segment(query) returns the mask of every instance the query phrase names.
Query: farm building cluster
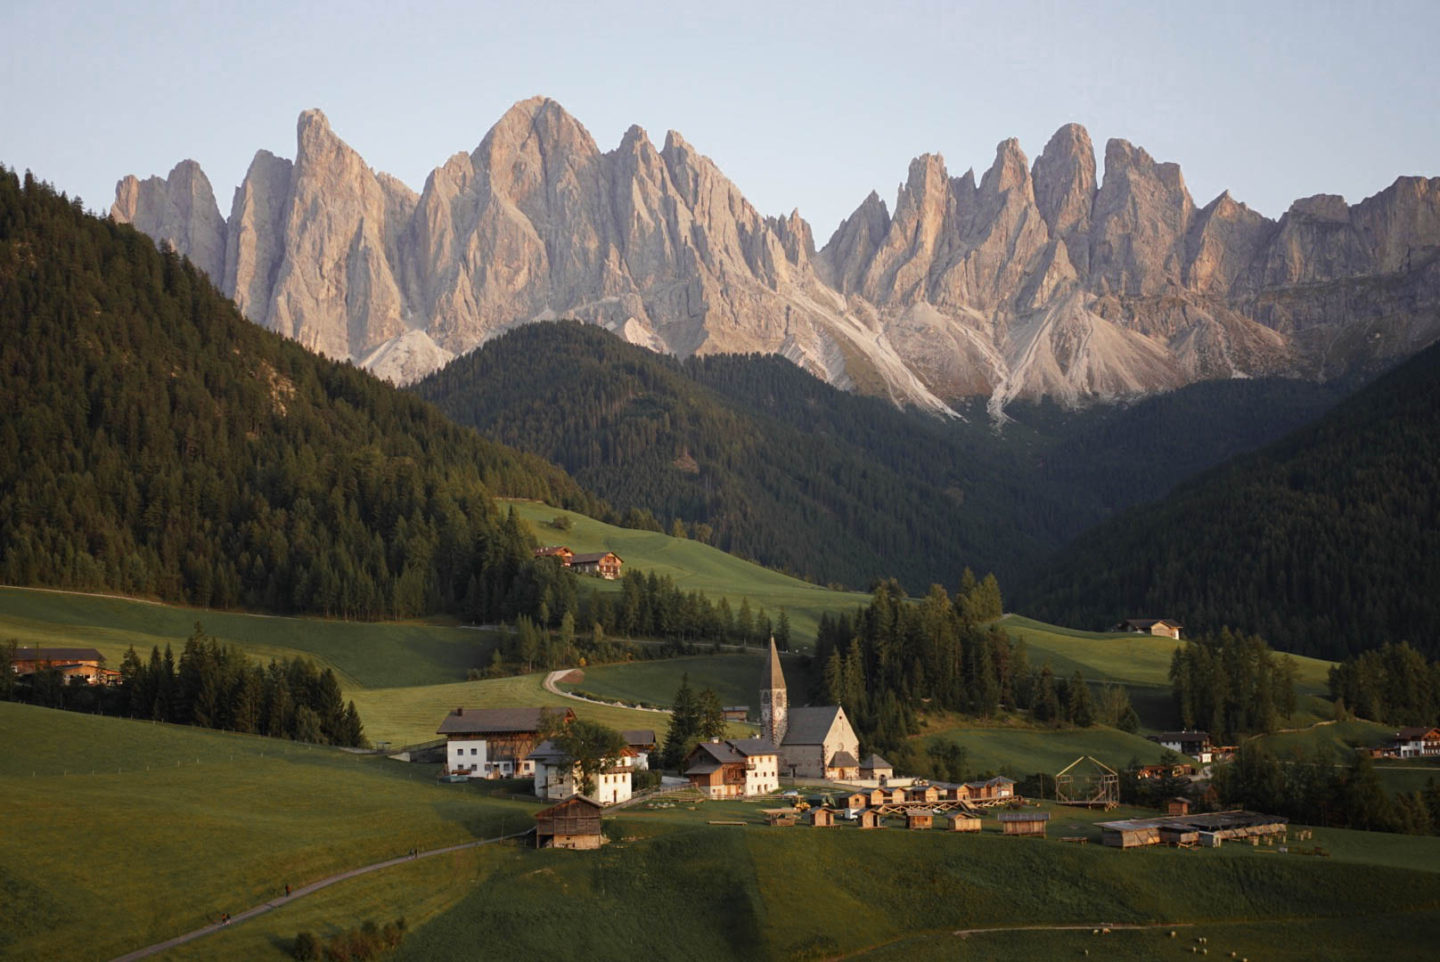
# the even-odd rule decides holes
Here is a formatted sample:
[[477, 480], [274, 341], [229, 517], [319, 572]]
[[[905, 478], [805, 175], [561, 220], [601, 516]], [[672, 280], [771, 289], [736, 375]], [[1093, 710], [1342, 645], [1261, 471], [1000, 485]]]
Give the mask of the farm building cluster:
[[1239, 810], [1199, 814], [1174, 814], [1161, 817], [1130, 819], [1098, 823], [1104, 845], [1120, 848], [1129, 848], [1163, 844], [1182, 847], [1219, 847], [1224, 841], [1242, 841], [1257, 845], [1260, 840], [1277, 837], [1283, 841], [1288, 831], [1288, 820], [1283, 817]]
[[595, 575], [607, 580], [614, 580], [620, 577], [623, 561], [620, 557], [612, 552], [578, 553], [563, 545], [551, 545], [535, 549], [534, 557], [552, 557], [558, 559], [563, 567], [568, 568], [577, 573]]
[[1386, 743], [1369, 750], [1372, 757], [1406, 759], [1440, 757], [1440, 727], [1426, 726], [1400, 728]]
[[[531, 777], [537, 798], [560, 800], [576, 793], [581, 782], [576, 763], [551, 740], [542, 738], [543, 732], [567, 725], [576, 718], [571, 709], [521, 708], [468, 709], [461, 707], [448, 714], [436, 732], [446, 738], [445, 774], [455, 777], [487, 779]], [[617, 804], [631, 798], [634, 772], [649, 768], [649, 757], [658, 744], [653, 729], [622, 731], [626, 745], [615, 757], [604, 759], [595, 779], [596, 801], [603, 805]]]

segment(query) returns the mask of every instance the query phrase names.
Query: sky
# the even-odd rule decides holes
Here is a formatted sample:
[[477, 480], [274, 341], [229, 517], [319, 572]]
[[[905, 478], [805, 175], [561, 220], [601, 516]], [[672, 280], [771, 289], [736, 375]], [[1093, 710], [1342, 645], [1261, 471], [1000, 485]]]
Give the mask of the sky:
[[108, 210], [119, 177], [164, 175], [182, 158], [198, 160], [213, 184], [223, 215], [257, 148], [293, 159], [299, 111], [316, 106], [369, 164], [420, 190], [429, 172], [457, 151], [471, 151], [510, 104], [538, 94], [557, 99], [607, 151], [637, 122], [658, 146], [671, 128], [714, 161], [764, 215], [801, 210], [821, 244], [872, 189], [891, 206], [913, 156], [941, 152], [953, 177], [991, 165], [998, 142], [1015, 136], [1032, 162], [1056, 128], [1073, 121], [1087, 126], [1101, 159], [1107, 138], [1121, 137], [1180, 167], [1200, 206], [1223, 191], [1275, 218], [1297, 197], [1337, 192], [1353, 203], [1386, 187], [1400, 174], [1440, 176], [1440, 1], [1201, 2], [875, 2], [769, 3], [529, 2], [132, 2], [0, 0], [0, 164], [34, 173], [97, 210]]

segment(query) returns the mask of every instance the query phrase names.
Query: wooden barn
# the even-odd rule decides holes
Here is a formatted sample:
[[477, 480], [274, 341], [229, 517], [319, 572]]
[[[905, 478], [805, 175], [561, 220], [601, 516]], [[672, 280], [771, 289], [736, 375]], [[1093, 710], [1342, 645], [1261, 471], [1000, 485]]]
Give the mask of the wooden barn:
[[817, 827], [835, 827], [835, 814], [833, 810], [824, 807], [813, 808], [810, 812], [810, 821], [812, 826]]
[[882, 818], [874, 808], [868, 808], [861, 812], [858, 818], [860, 829], [876, 829], [885, 827]]
[[612, 552], [573, 554], [568, 566], [579, 573], [597, 575], [607, 580], [614, 580], [620, 576], [623, 560]]
[[923, 809], [912, 809], [905, 813], [907, 829], [916, 830], [924, 830], [933, 828], [934, 813], [930, 810]]
[[1098, 823], [1104, 844], [1113, 847], [1128, 848], [1159, 844], [1186, 845], [1200, 844], [1209, 847], [1218, 847], [1223, 841], [1241, 839], [1257, 839], [1268, 836], [1284, 835], [1288, 830], [1288, 820], [1283, 817], [1239, 810], [1214, 813], [1124, 820]]
[[1021, 809], [1002, 812], [997, 815], [1005, 835], [1045, 837], [1050, 812]]
[[575, 795], [535, 814], [536, 824], [536, 848], [597, 849], [604, 843], [601, 828], [601, 805], [581, 795]]
[[869, 807], [870, 797], [868, 793], [852, 793], [843, 799], [845, 805], [848, 809], [857, 810], [863, 809]]
[[977, 833], [982, 830], [982, 818], [958, 813], [949, 817], [949, 830], [956, 832], [966, 832]]
[[1189, 814], [1190, 806], [1190, 799], [1182, 797], [1176, 797], [1166, 800], [1166, 814], [1169, 816], [1181, 816]]

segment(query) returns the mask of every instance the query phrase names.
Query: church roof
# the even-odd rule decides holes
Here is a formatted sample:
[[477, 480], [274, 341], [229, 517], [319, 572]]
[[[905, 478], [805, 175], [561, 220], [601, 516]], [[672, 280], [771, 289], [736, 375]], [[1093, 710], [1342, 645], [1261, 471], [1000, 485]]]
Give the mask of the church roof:
[[881, 769], [889, 769], [893, 770], [893, 766], [887, 761], [877, 754], [872, 754], [861, 763], [861, 768], [870, 770]]
[[820, 707], [791, 708], [788, 713], [788, 723], [783, 741], [783, 745], [821, 745], [842, 710], [840, 706], [824, 706]]
[[760, 687], [761, 691], [768, 691], [773, 689], [786, 687], [777, 647], [773, 635], [770, 640], [770, 646], [769, 657], [762, 675]]

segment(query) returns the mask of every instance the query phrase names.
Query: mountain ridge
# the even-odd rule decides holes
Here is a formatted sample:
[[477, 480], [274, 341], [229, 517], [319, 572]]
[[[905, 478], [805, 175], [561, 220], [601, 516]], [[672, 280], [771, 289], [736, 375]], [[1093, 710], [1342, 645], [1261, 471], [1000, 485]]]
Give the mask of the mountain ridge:
[[470, 153], [457, 153], [432, 172], [420, 193], [366, 166], [317, 109], [300, 114], [294, 162], [259, 151], [223, 219], [200, 167], [184, 161], [165, 179], [121, 179], [111, 215], [173, 245], [209, 273], [224, 259], [220, 285], [252, 319], [333, 356], [353, 359], [394, 381], [411, 381], [517, 324], [564, 316], [599, 324], [641, 345], [678, 355], [757, 352], [779, 354], [835, 385], [948, 415], [960, 399], [987, 396], [994, 416], [1015, 399], [1049, 396], [1069, 405], [1149, 394], [1205, 379], [1280, 375], [1317, 378], [1379, 369], [1440, 337], [1440, 178], [1405, 177], [1355, 206], [1329, 194], [1297, 200], [1278, 221], [1265, 218], [1224, 193], [1200, 208], [1191, 200], [1180, 169], [1119, 138], [1106, 142], [1101, 171], [1087, 131], [1075, 123], [1059, 128], [1032, 165], [1015, 139], [1002, 141], [988, 170], [951, 177], [940, 154], [913, 159], [892, 210], [873, 190], [819, 249], [803, 217], [762, 216], [712, 162], [672, 129], [659, 149], [634, 125], [608, 153], [555, 101], [539, 96], [511, 107]]

